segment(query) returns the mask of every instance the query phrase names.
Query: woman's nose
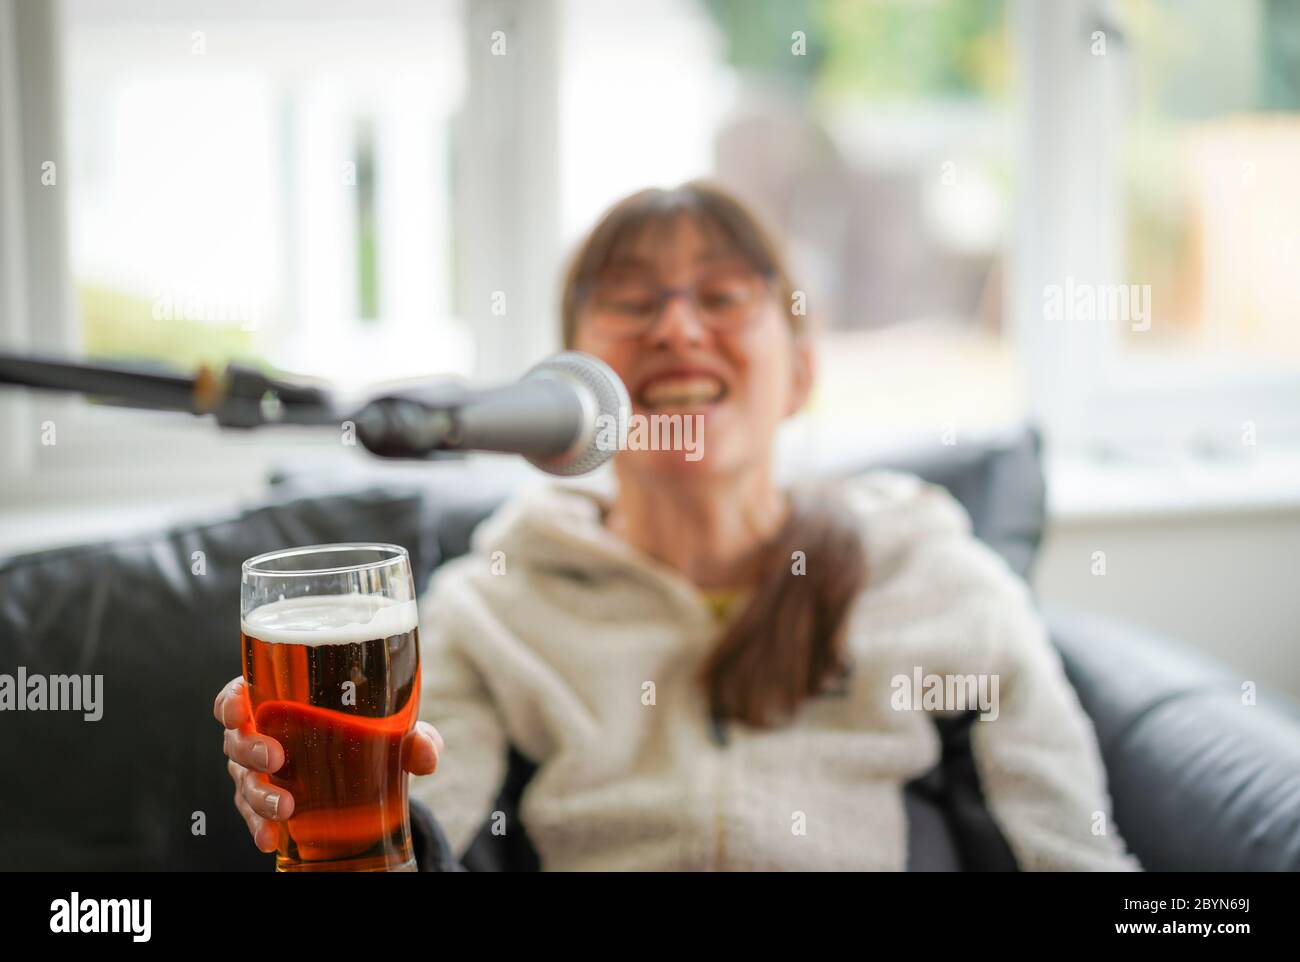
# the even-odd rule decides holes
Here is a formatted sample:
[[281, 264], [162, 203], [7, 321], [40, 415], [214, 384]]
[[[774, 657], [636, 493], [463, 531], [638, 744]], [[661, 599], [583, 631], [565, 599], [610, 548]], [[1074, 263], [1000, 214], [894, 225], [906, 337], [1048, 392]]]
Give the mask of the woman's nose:
[[686, 291], [672, 291], [666, 295], [658, 317], [648, 335], [652, 343], [697, 343], [705, 338], [707, 331], [698, 313], [690, 293]]

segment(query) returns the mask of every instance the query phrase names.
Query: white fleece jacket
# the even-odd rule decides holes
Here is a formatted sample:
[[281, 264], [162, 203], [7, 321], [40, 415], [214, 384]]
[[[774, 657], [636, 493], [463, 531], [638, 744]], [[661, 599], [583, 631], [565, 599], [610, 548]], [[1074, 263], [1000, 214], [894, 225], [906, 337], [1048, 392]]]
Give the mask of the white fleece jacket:
[[1096, 739], [1022, 583], [992, 551], [971, 537], [968, 516], [946, 491], [909, 475], [876, 471], [844, 484], [843, 494], [862, 532], [871, 576], [850, 613], [847, 638], [853, 666], [847, 696], [811, 698], [785, 728], [763, 731], [732, 723], [725, 747], [712, 740], [705, 696], [693, 676], [722, 629], [701, 594], [677, 572], [640, 554], [601, 525], [600, 494], [554, 482], [517, 496], [477, 529], [470, 554], [441, 566], [421, 600], [422, 717], [439, 727], [446, 745], [436, 774], [412, 780], [411, 794], [429, 805], [460, 859], [484, 823], [495, 816], [498, 831], [516, 830], [491, 811], [503, 783], [510, 743], [538, 766], [522, 797], [520, 816], [546, 870], [904, 869], [908, 832], [901, 786], [937, 764], [941, 743], [927, 710], [900, 710], [899, 675], [997, 675], [997, 719], [972, 722], [972, 749], [986, 802], [1022, 870], [1137, 869], [1113, 823]]

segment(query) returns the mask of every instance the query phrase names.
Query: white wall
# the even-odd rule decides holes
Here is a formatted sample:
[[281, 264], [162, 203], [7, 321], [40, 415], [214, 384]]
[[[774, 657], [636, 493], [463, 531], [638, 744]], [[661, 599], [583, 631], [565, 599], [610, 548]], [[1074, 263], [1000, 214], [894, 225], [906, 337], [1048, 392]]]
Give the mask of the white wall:
[[[1242, 672], [1241, 678], [1300, 698], [1300, 509], [1272, 511], [1125, 516], [1056, 520], [1050, 525], [1035, 571], [1034, 584], [1043, 602], [1063, 604], [1145, 625], [1214, 656]], [[1105, 552], [1105, 575], [1093, 575], [1094, 553]]]

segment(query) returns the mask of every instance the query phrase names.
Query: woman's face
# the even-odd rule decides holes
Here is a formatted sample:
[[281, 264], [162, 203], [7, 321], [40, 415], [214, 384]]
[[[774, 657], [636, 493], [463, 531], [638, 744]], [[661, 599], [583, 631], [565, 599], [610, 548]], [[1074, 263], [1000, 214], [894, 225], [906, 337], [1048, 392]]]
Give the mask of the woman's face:
[[[792, 334], [779, 294], [730, 249], [686, 215], [679, 216], [664, 232], [646, 231], [630, 252], [599, 279], [598, 294], [587, 297], [579, 312], [574, 348], [598, 356], [612, 367], [628, 388], [634, 410], [627, 448], [616, 456], [619, 469], [649, 480], [714, 479], [770, 464], [775, 433], [782, 420], [802, 407], [811, 386], [812, 355], [805, 341]], [[701, 313], [687, 296], [670, 296], [657, 316], [643, 309], [658, 288], [695, 289], [705, 308]], [[677, 450], [637, 450], [637, 421], [644, 425], [643, 441], [677, 439]], [[629, 311], [647, 315], [639, 330], [627, 331]], [[738, 309], [744, 291], [752, 293], [754, 299]], [[687, 440], [695, 445], [694, 451], [680, 449]], [[687, 417], [695, 434], [685, 434]]]

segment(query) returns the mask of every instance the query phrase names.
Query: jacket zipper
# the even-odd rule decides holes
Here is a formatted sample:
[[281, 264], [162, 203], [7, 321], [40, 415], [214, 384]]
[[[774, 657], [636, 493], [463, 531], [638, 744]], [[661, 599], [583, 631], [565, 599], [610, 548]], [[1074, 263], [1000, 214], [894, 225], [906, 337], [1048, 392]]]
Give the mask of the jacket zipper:
[[712, 718], [711, 723], [711, 737], [718, 749], [714, 756], [716, 766], [714, 819], [715, 841], [714, 862], [715, 870], [722, 871], [726, 857], [726, 829], [723, 814], [723, 803], [726, 786], [725, 771], [725, 760], [722, 755], [728, 745], [728, 736], [725, 719]]

